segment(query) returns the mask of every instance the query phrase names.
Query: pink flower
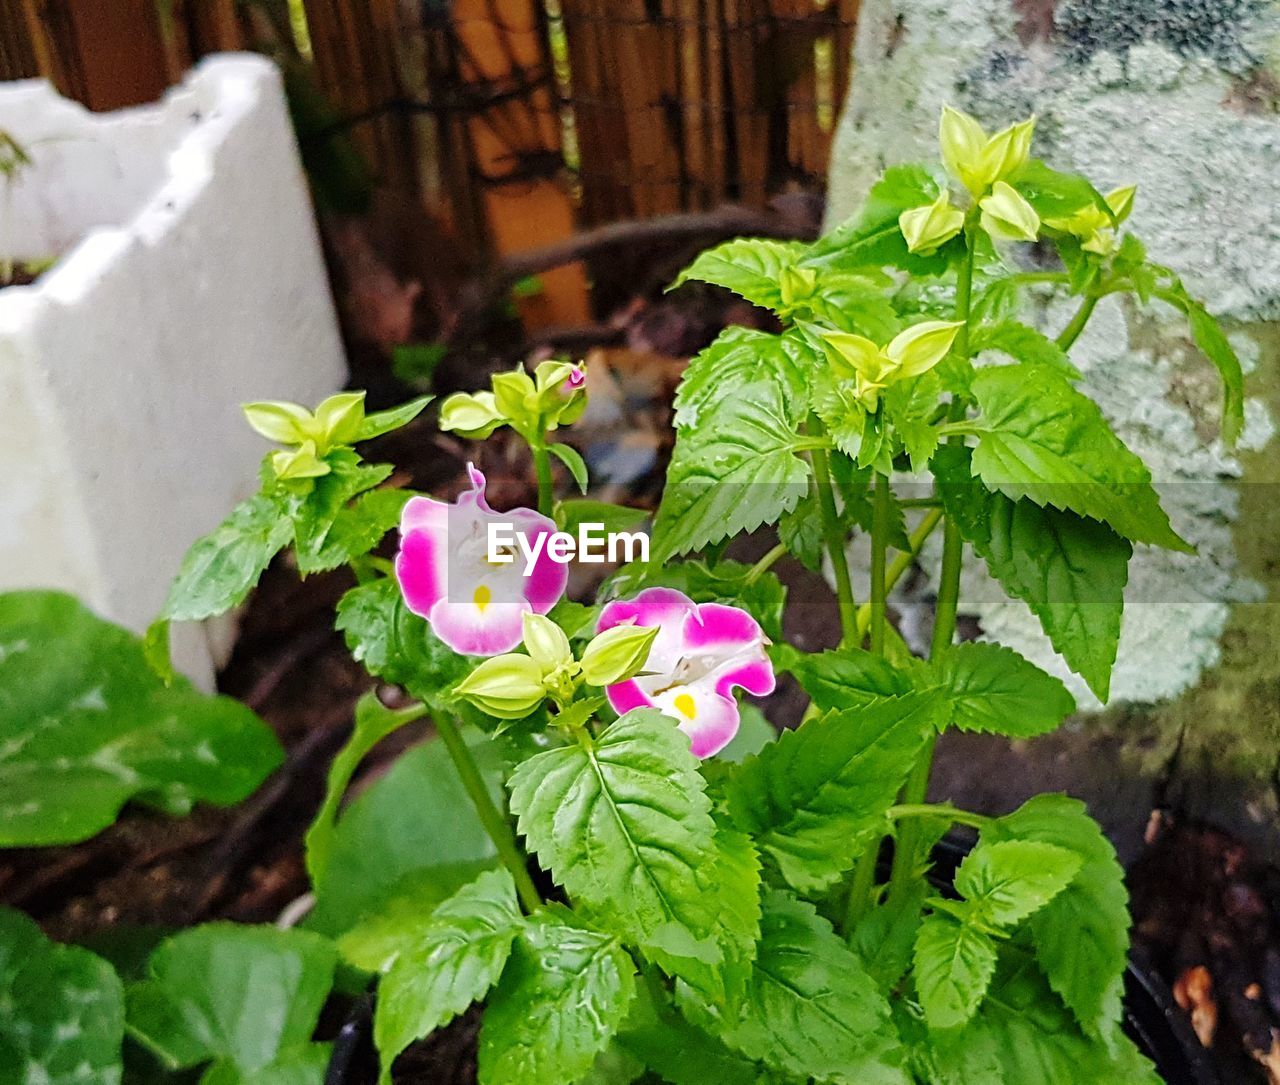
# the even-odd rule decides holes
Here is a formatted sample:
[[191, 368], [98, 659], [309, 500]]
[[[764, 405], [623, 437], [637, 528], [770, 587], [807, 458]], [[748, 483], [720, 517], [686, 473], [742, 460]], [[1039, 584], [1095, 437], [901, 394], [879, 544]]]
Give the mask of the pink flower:
[[723, 749], [736, 734], [740, 721], [739, 708], [731, 690], [737, 685], [753, 695], [766, 695], [775, 689], [775, 675], [764, 649], [766, 639], [758, 623], [740, 608], [713, 603], [697, 604], [677, 590], [650, 587], [631, 600], [611, 602], [604, 607], [597, 626], [599, 632], [623, 623], [660, 627], [641, 675], [605, 689], [612, 707], [620, 714], [638, 707], [653, 707], [676, 720], [680, 729], [690, 736], [692, 752], [702, 759]]
[[[545, 615], [563, 595], [568, 577], [567, 565], [551, 560], [537, 538], [557, 531], [552, 520], [524, 507], [498, 514], [485, 501], [485, 476], [468, 464], [471, 487], [452, 504], [415, 496], [406, 504], [401, 517], [401, 547], [395, 562], [396, 575], [409, 610], [426, 619], [442, 642], [461, 654], [490, 656], [509, 652], [522, 643], [522, 616], [526, 611]], [[511, 525], [539, 555], [529, 574], [525, 575], [525, 555], [515, 551], [509, 564], [488, 561], [488, 524]]]

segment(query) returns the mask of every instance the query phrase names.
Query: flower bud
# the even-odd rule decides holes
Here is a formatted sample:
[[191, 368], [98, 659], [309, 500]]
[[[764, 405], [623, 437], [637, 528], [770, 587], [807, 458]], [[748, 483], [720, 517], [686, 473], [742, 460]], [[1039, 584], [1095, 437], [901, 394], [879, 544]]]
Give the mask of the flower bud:
[[814, 269], [797, 267], [793, 265], [787, 265], [782, 268], [779, 279], [780, 298], [784, 309], [789, 309], [800, 303], [804, 302], [813, 296], [817, 283], [817, 274]]
[[885, 353], [896, 365], [895, 378], [917, 377], [937, 365], [947, 353], [964, 322], [924, 321], [911, 326], [895, 337], [885, 348]]
[[335, 446], [351, 444], [357, 439], [365, 416], [364, 405], [365, 391], [336, 394], [323, 401], [315, 410], [315, 438], [319, 449], [323, 452]]
[[981, 194], [987, 186], [981, 175], [981, 157], [989, 139], [982, 127], [972, 116], [945, 105], [940, 119], [939, 140], [943, 161], [949, 173], [963, 184], [975, 196]]
[[448, 397], [441, 406], [439, 424], [441, 430], [458, 433], [462, 437], [470, 439], [484, 439], [507, 420], [497, 409], [493, 392], [484, 391], [473, 394], [457, 393]]
[[910, 252], [925, 255], [933, 253], [942, 245], [960, 233], [964, 225], [965, 214], [951, 204], [948, 193], [943, 192], [934, 203], [905, 211], [899, 217], [899, 226], [906, 241]]
[[331, 466], [317, 455], [315, 442], [307, 440], [294, 450], [277, 452], [272, 455], [270, 461], [276, 477], [282, 481], [321, 477], [331, 472]]
[[996, 183], [991, 193], [980, 202], [982, 227], [994, 240], [1035, 241], [1039, 233], [1040, 219], [1033, 207], [1011, 186], [1002, 181]]
[[495, 718], [509, 720], [520, 719], [530, 714], [544, 699], [542, 669], [537, 661], [530, 656], [512, 653], [485, 659], [455, 687], [455, 693]]
[[586, 407], [586, 373], [584, 367], [562, 360], [550, 360], [542, 363], [535, 369], [535, 386], [537, 390], [537, 407], [542, 414], [547, 428], [554, 428], [560, 424], [570, 425], [580, 417]]
[[514, 428], [523, 433], [530, 432], [535, 428], [539, 412], [537, 390], [533, 380], [521, 367], [515, 370], [494, 375], [491, 380], [496, 408]]
[[1027, 163], [1036, 121], [1033, 116], [1027, 120], [1010, 126], [991, 138], [984, 149], [981, 158], [981, 173], [988, 186], [1015, 175]]
[[312, 413], [295, 403], [266, 401], [249, 403], [242, 406], [242, 410], [250, 426], [257, 432], [269, 440], [284, 444], [300, 445], [310, 437], [314, 421]]
[[659, 626], [647, 627], [621, 623], [597, 635], [587, 646], [581, 660], [583, 678], [591, 685], [606, 686], [627, 680], [643, 669], [648, 659], [652, 644], [659, 631]]
[[573, 660], [569, 640], [561, 628], [553, 621], [545, 616], [527, 611], [523, 616], [523, 642], [527, 652], [541, 667], [544, 673]]
[[1105, 196], [1105, 201], [1115, 217], [1116, 223], [1122, 223], [1130, 216], [1134, 203], [1137, 189], [1137, 185], [1129, 185], [1113, 190]]

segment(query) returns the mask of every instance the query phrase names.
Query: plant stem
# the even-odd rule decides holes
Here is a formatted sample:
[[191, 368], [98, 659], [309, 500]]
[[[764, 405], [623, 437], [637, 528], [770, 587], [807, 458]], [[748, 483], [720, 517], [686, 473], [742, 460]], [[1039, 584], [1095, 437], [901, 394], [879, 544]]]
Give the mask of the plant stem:
[[887, 623], [886, 559], [887, 551], [887, 539], [892, 498], [889, 477], [877, 473], [874, 482], [872, 524], [870, 582], [870, 648], [873, 653], [883, 657], [885, 650], [885, 627]]
[[954, 345], [955, 351], [963, 357], [968, 358], [970, 354], [969, 342], [970, 336], [970, 320], [976, 248], [975, 242], [974, 225], [971, 212], [971, 220], [966, 226], [964, 234], [967, 248], [966, 256], [957, 280], [955, 320], [962, 322], [962, 326], [958, 329]]
[[762, 575], [766, 572], [781, 558], [788, 552], [784, 544], [778, 543], [755, 563], [744, 577], [743, 582], [744, 587], [748, 587], [756, 583]]
[[544, 435], [543, 439], [531, 445], [538, 490], [538, 512], [550, 518], [554, 515], [554, 487], [549, 452]]
[[844, 921], [842, 929], [847, 939], [851, 940], [858, 925], [872, 904], [880, 848], [883, 837], [878, 834], [860, 857], [849, 885]]
[[[925, 542], [941, 521], [943, 514], [941, 509], [934, 507], [923, 519], [909, 538], [910, 550], [898, 555], [886, 570], [886, 591], [890, 591], [913, 564]], [[859, 608], [857, 616], [858, 640], [862, 638], [870, 628], [871, 618], [871, 608], [869, 603]]]
[[1097, 294], [1089, 294], [1084, 300], [1074, 316], [1058, 336], [1056, 340], [1057, 345], [1065, 351], [1072, 346], [1084, 329], [1100, 299]]
[[845, 533], [840, 523], [832, 486], [829, 455], [825, 449], [813, 448], [810, 453], [823, 527], [823, 536], [833, 568], [835, 578], [843, 645], [857, 643], [857, 607], [852, 588], [845, 545]]
[[494, 803], [467, 744], [454, 722], [442, 713], [435, 716], [436, 728], [449, 753], [462, 784], [474, 806], [484, 829], [492, 841], [501, 860], [512, 876], [521, 902], [527, 912], [531, 913], [542, 906], [542, 901], [529, 873], [524, 858], [507, 819]]
[[990, 817], [958, 808], [948, 803], [938, 804], [918, 803], [920, 804], [900, 804], [889, 809], [887, 815], [892, 821], [914, 818], [943, 817], [954, 823], [967, 825], [982, 830], [991, 824], [994, 819]]

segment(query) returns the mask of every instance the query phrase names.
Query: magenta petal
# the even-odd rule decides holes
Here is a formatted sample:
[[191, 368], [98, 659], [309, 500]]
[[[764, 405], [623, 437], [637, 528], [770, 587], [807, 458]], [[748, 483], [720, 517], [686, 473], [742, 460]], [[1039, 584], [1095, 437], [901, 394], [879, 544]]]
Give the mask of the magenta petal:
[[606, 687], [605, 694], [613, 710], [621, 715], [635, 708], [653, 707], [653, 702], [634, 679]]
[[435, 634], [443, 643], [462, 655], [491, 656], [513, 651], [523, 640], [523, 613], [526, 608], [520, 604], [491, 603], [482, 611], [472, 602], [456, 602], [441, 598], [432, 609], [428, 619]]
[[643, 590], [631, 600], [613, 600], [603, 608], [597, 624], [597, 632], [603, 632], [619, 624], [632, 623], [645, 627], [661, 626], [683, 620], [685, 615], [694, 609], [696, 605], [689, 597], [674, 589], [656, 587]]
[[776, 680], [771, 662], [766, 658], [749, 660], [718, 675], [715, 686], [716, 694], [731, 698], [733, 686], [739, 686], [752, 695], [763, 696], [774, 692]]
[[739, 707], [732, 697], [715, 696], [700, 700], [698, 717], [695, 721], [681, 720], [678, 727], [690, 736], [692, 753], [699, 758], [710, 757], [724, 749], [737, 733], [740, 723]]
[[395, 573], [407, 605], [413, 613], [425, 617], [438, 600], [445, 596], [447, 571], [448, 505], [421, 497], [414, 497], [407, 502], [402, 514], [401, 526], [402, 542], [395, 560]]
[[760, 643], [763, 639], [763, 633], [757, 622], [745, 611], [739, 608], [715, 603], [705, 603], [697, 606], [684, 622], [684, 641], [686, 648], [703, 652], [721, 650], [728, 652]]
[[[560, 599], [566, 590], [568, 578], [568, 565], [553, 560], [546, 554], [545, 541], [531, 572], [524, 576], [525, 559], [523, 551], [516, 557], [523, 577], [522, 594], [536, 614], [546, 614]], [[549, 536], [558, 530], [553, 521], [532, 510], [520, 508], [505, 514], [494, 514], [497, 519], [508, 520], [513, 524], [515, 531], [526, 538], [531, 549], [540, 546], [538, 539]]]

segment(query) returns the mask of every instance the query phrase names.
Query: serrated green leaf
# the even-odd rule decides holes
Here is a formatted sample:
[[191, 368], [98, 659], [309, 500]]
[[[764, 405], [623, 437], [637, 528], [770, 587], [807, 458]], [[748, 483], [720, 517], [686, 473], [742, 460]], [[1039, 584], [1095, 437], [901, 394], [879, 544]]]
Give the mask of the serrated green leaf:
[[246, 798], [282, 760], [282, 751], [272, 732], [251, 710], [229, 698], [204, 695], [179, 676], [167, 687], [150, 666], [140, 638], [95, 616], [73, 597], [57, 592], [29, 591], [0, 594], [0, 811], [0, 847], [51, 845], [85, 840], [110, 824], [126, 801], [136, 799], [183, 813], [199, 800], [226, 806]]
[[795, 451], [796, 431], [808, 408], [804, 366], [797, 358], [806, 348], [797, 340], [733, 327], [691, 362], [676, 397], [677, 439], [664, 493], [655, 521], [651, 560], [656, 564], [760, 526], [791, 510], [806, 492], [811, 468]]
[[576, 925], [567, 912], [556, 909], [529, 917], [521, 931], [499, 984], [490, 998], [479, 1038], [479, 1085], [567, 1085], [586, 1075], [626, 1015], [635, 991], [634, 964], [614, 938]]
[[1087, 179], [1077, 174], [1054, 170], [1038, 159], [1031, 159], [1012, 181], [1012, 185], [1035, 210], [1042, 221], [1058, 218], [1067, 218], [1075, 212], [1091, 204], [1102, 210], [1109, 218], [1113, 218], [1112, 212], [1102, 196]]
[[993, 937], [973, 924], [960, 921], [950, 916], [936, 913], [924, 919], [917, 933], [914, 956], [914, 981], [919, 1000], [931, 1029], [947, 1029], [962, 1025], [974, 1016], [986, 993], [996, 968], [997, 950]]
[[402, 427], [415, 419], [435, 397], [431, 395], [424, 395], [394, 408], [366, 415], [356, 438], [358, 442], [366, 441]]
[[940, 703], [932, 693], [910, 693], [903, 696], [821, 716], [781, 735], [779, 740], [742, 764], [726, 786], [728, 807], [736, 825], [751, 835], [761, 852], [769, 857], [789, 884], [803, 893], [823, 890], [848, 870], [874, 836], [885, 829], [885, 814], [913, 766], [927, 734], [934, 728]]
[[902, 1066], [903, 1054], [889, 1018], [889, 1006], [858, 959], [810, 905], [774, 891], [765, 898], [759, 949], [740, 1014], [722, 1030], [726, 1044], [787, 1074], [858, 1085], [908, 1085], [910, 1079]]
[[522, 922], [511, 875], [504, 868], [485, 872], [438, 906], [419, 930], [413, 944], [396, 957], [379, 986], [373, 1036], [382, 1062], [382, 1081], [389, 1082], [393, 1059], [411, 1043], [443, 1026], [488, 992], [501, 975]]
[[998, 820], [987, 834], [989, 839], [1042, 841], [1071, 851], [1080, 857], [1083, 863], [1069, 885], [1030, 919], [1036, 957], [1054, 991], [1058, 993], [1088, 1034], [1109, 1042], [1116, 1037], [1120, 1018], [1123, 981], [1129, 942], [1128, 896], [1115, 850], [1080, 802], [1062, 795], [1039, 795], [1018, 810]]
[[1026, 501], [1013, 502], [1002, 494], [993, 494], [971, 478], [968, 450], [948, 446], [940, 449], [933, 462], [945, 510], [1009, 595], [1024, 600], [1039, 619], [1052, 644], [1076, 673], [1080, 674], [1100, 699], [1106, 701], [1120, 633], [1131, 544], [1105, 524]]
[[871, 704], [875, 701], [908, 693], [914, 688], [910, 677], [879, 656], [858, 648], [836, 649], [814, 654], [802, 653], [787, 643], [777, 643], [769, 647], [769, 654], [777, 668], [791, 673], [819, 710], [838, 711]]
[[[398, 514], [385, 524], [385, 498], [372, 505], [367, 505], [363, 515], [348, 507], [350, 502], [385, 480], [392, 472], [390, 465], [365, 465], [355, 452], [346, 448], [338, 448], [327, 454], [324, 461], [331, 467], [328, 473], [314, 480], [308, 492], [290, 507], [294, 528], [294, 547], [299, 569], [304, 575], [336, 568], [356, 555], [352, 548], [359, 546], [375, 527], [381, 526], [381, 530], [359, 553], [367, 552], [397, 520]], [[345, 524], [340, 531], [337, 526], [340, 520]], [[399, 498], [401, 506], [408, 497], [404, 496]]]
[[800, 242], [753, 238], [738, 238], [718, 245], [699, 254], [692, 263], [679, 274], [669, 289], [674, 289], [691, 280], [702, 281], [727, 288], [755, 305], [776, 311], [782, 304], [779, 281], [783, 267], [793, 266], [808, 248]]
[[587, 466], [581, 455], [571, 446], [558, 442], [547, 445], [548, 451], [554, 455], [565, 465], [578, 488], [580, 492], [586, 493], [589, 479]]
[[957, 870], [954, 886], [982, 921], [1000, 927], [1008, 927], [1020, 922], [1043, 907], [1065, 889], [1079, 871], [1082, 861], [1073, 851], [1041, 841], [1021, 840], [1001, 840], [993, 842], [984, 841], [968, 855]]
[[1033, 365], [1043, 365], [1060, 371], [1070, 379], [1075, 380], [1081, 376], [1063, 349], [1041, 332], [1015, 320], [1007, 319], [994, 323], [981, 324], [975, 328], [970, 340], [970, 348], [973, 355], [989, 350], [997, 351], [1020, 362]]
[[821, 512], [816, 491], [811, 487], [791, 511], [783, 514], [779, 519], [777, 527], [780, 541], [786, 546], [788, 552], [812, 571], [821, 572], [825, 555], [825, 544]]
[[1075, 700], [1060, 680], [1048, 674], [1011, 649], [991, 643], [968, 642], [949, 647], [921, 666], [929, 684], [936, 685], [951, 704], [951, 722], [962, 730], [1002, 734], [1009, 737], [1028, 737], [1054, 730], [1076, 707]]
[[308, 1043], [283, 1050], [268, 1066], [243, 1071], [230, 1061], [215, 1063], [200, 1077], [200, 1085], [323, 1085], [332, 1053], [329, 1043]]
[[672, 974], [687, 975], [700, 987], [723, 958], [721, 925], [726, 919], [703, 884], [721, 860], [713, 839], [716, 831], [702, 777], [687, 740], [670, 719], [653, 710], [630, 711], [597, 737], [535, 755], [517, 767], [510, 780], [510, 806], [530, 846], [574, 900]]
[[587, 523], [603, 525], [603, 529], [606, 533], [635, 530], [648, 519], [649, 513], [645, 510], [588, 499], [566, 499], [557, 503], [555, 509], [555, 521], [559, 529], [576, 537], [579, 525]]
[[1066, 510], [1107, 523], [1125, 538], [1193, 553], [1193, 549], [1173, 531], [1151, 483], [1151, 474], [1139, 458], [1122, 444], [1093, 402], [1072, 387], [1062, 374], [1042, 366], [992, 367], [975, 376], [972, 389], [982, 411], [972, 462], [974, 472], [989, 488], [1003, 493], [1012, 500], [1028, 499], [1041, 506]]
[[124, 1026], [124, 994], [119, 978], [107, 962], [87, 950], [74, 946], [60, 945], [47, 939], [32, 920], [13, 910], [0, 908], [0, 1080], [9, 1085], [72, 1085], [89, 1081], [96, 1085], [118, 1085], [121, 1079], [121, 1048]]
[[224, 613], [243, 602], [275, 555], [293, 540], [293, 527], [284, 495], [274, 492], [257, 494], [237, 506], [216, 529], [196, 542], [187, 552], [161, 612], [161, 617], [176, 621], [195, 621]]
[[[849, 939], [851, 948], [858, 956], [880, 990], [893, 990], [911, 965], [916, 935], [923, 920], [922, 909], [931, 889], [923, 875], [909, 883], [901, 894], [891, 897], [868, 912], [858, 924]], [[931, 838], [928, 842], [930, 846], [937, 841]]]
[[148, 978], [127, 991], [127, 1018], [131, 1035], [143, 1041], [171, 1070], [214, 1060], [227, 1060], [246, 1073], [270, 1066], [283, 1051], [309, 1041], [332, 984], [337, 953], [328, 940], [307, 932], [217, 922], [184, 931], [163, 942], [148, 961]]
[[[309, 555], [305, 572], [313, 572], [336, 568], [368, 553], [379, 545], [388, 532], [398, 525], [403, 507], [413, 494], [406, 490], [379, 488], [362, 494], [350, 505], [339, 511], [319, 547]], [[299, 553], [299, 566], [301, 570], [302, 558]]]

